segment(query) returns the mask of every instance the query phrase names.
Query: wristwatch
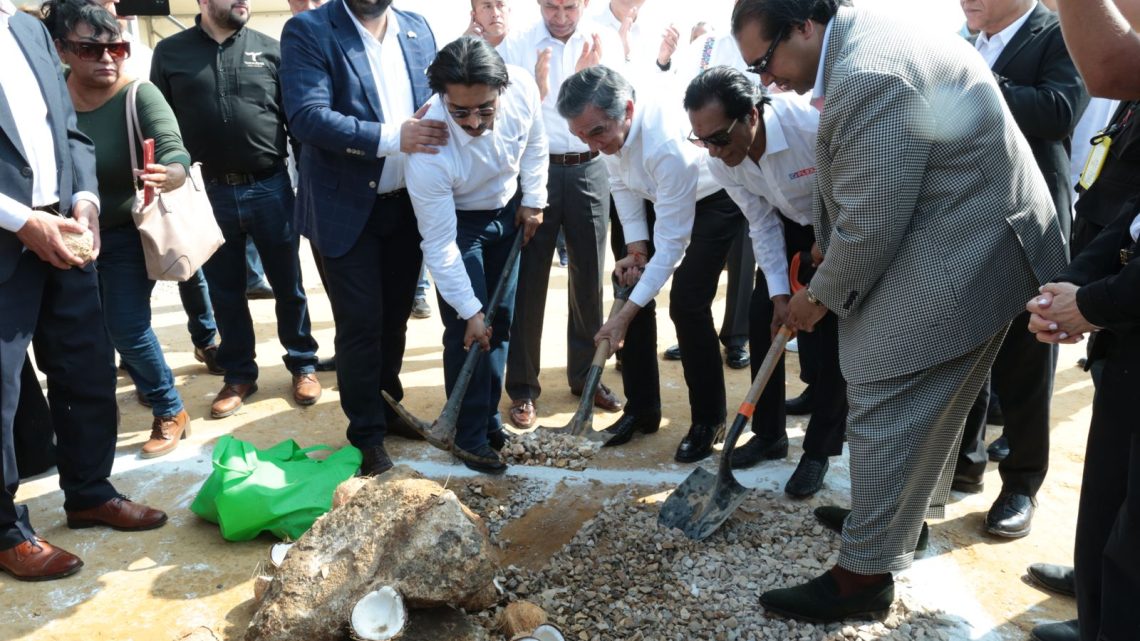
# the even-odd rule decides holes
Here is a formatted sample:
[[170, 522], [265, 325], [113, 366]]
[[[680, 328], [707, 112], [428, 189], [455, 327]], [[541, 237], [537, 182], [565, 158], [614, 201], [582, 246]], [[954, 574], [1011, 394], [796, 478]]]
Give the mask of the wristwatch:
[[823, 306], [823, 304], [814, 294], [809, 287], [804, 289], [807, 300], [814, 305]]

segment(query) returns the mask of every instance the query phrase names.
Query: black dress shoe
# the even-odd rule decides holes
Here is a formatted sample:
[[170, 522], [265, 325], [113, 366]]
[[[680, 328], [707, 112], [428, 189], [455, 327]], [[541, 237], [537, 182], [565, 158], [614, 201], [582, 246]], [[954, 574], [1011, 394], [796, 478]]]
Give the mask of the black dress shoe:
[[771, 590], [762, 594], [759, 600], [766, 611], [803, 621], [826, 623], [853, 619], [882, 618], [886, 616], [894, 600], [894, 580], [889, 576], [880, 584], [871, 586], [846, 597], [840, 597], [839, 586], [829, 571], [824, 574], [804, 584], [790, 588]]
[[732, 469], [741, 469], [751, 467], [764, 460], [774, 460], [781, 459], [787, 456], [788, 448], [788, 440], [785, 433], [773, 440], [766, 440], [754, 434], [751, 440], [733, 450], [730, 465]]
[[1002, 493], [990, 509], [986, 518], [986, 531], [991, 534], [1006, 538], [1022, 538], [1030, 533], [1032, 520], [1036, 505], [1035, 499], [1026, 495], [1014, 493]]
[[360, 468], [360, 476], [365, 477], [379, 475], [391, 469], [393, 464], [382, 444], [373, 446], [362, 448], [363, 459]]
[[987, 447], [987, 451], [988, 457], [990, 461], [999, 462], [1003, 461], [1009, 456], [1010, 450], [1006, 437], [1002, 435]]
[[750, 355], [747, 349], [742, 346], [731, 346], [725, 348], [725, 353], [726, 363], [729, 368], [736, 369], [742, 369], [750, 366]]
[[331, 357], [319, 359], [315, 367], [316, 371], [323, 372], [336, 371], [336, 359], [335, 355]]
[[[851, 510], [837, 506], [829, 505], [816, 508], [813, 513], [820, 522], [829, 529], [837, 533], [841, 533], [844, 522]], [[921, 527], [919, 537], [916, 544], [915, 553], [923, 552], [927, 549], [929, 541], [929, 530], [928, 525], [924, 522]]]
[[1071, 597], [1075, 596], [1074, 567], [1043, 563], [1031, 564], [1027, 569], [1027, 575], [1034, 584], [1049, 591]]
[[247, 289], [245, 293], [247, 300], [266, 300], [274, 298], [274, 293], [270, 286], [267, 283], [264, 282], [254, 287]]
[[795, 416], [811, 414], [814, 407], [812, 386], [808, 385], [800, 395], [785, 402], [785, 408], [786, 414]]
[[621, 445], [630, 441], [635, 432], [646, 434], [655, 433], [659, 429], [661, 418], [660, 411], [648, 414], [636, 415], [626, 412], [612, 425], [604, 430], [605, 434], [610, 435], [609, 439], [604, 443], [603, 447], [609, 447]]
[[818, 492], [822, 487], [824, 478], [829, 467], [829, 457], [815, 457], [803, 454], [795, 471], [788, 481], [785, 487], [785, 493], [796, 498], [807, 498]]
[[500, 428], [500, 429], [488, 433], [487, 437], [491, 448], [500, 453], [504, 447], [510, 442], [510, 437], [508, 432], [504, 429]]
[[1048, 623], [1035, 626], [1031, 632], [1031, 641], [1079, 641], [1080, 637], [1078, 621], [1076, 619], [1068, 621]]
[[714, 425], [693, 424], [677, 448], [675, 455], [675, 461], [683, 463], [689, 463], [699, 461], [711, 455], [714, 443], [722, 441], [725, 435], [725, 422]]
[[663, 359], [669, 361], [680, 361], [682, 358], [681, 349], [679, 345], [674, 345], [664, 350]]
[[457, 446], [452, 447], [453, 453], [461, 459], [466, 467], [479, 472], [498, 475], [504, 473], [507, 469], [507, 465], [500, 460], [497, 453], [489, 444], [485, 443], [474, 450], [466, 450]]
[[951, 490], [958, 492], [970, 494], [975, 494], [983, 492], [984, 488], [984, 482], [981, 478], [966, 474], [960, 474], [956, 472], [954, 475], [951, 486]]

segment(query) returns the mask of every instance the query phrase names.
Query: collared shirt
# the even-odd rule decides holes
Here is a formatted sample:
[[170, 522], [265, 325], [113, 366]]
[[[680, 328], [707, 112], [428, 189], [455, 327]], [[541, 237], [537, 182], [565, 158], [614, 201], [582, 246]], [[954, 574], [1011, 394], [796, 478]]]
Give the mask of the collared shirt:
[[812, 90], [811, 104], [818, 110], [822, 111], [825, 95], [824, 76], [827, 50], [832, 29], [834, 22], [834, 18], [828, 22], [822, 39], [820, 57], [817, 70], [817, 75], [815, 85]]
[[219, 45], [202, 29], [198, 15], [195, 26], [166, 38], [157, 44], [152, 62], [151, 80], [161, 91], [176, 115], [182, 135], [193, 161], [203, 163], [204, 173], [215, 175], [221, 173], [256, 173], [283, 164], [287, 155], [286, 118], [283, 107], [278, 73], [280, 66], [280, 45], [278, 41], [248, 27], [241, 28]]
[[653, 201], [656, 218], [653, 237], [654, 253], [628, 299], [642, 308], [653, 299], [671, 276], [682, 257], [691, 235], [697, 201], [721, 190], [707, 169], [707, 153], [686, 140], [690, 129], [681, 109], [675, 105], [643, 100], [636, 103], [632, 122], [624, 143], [617, 154], [604, 156], [610, 179], [611, 191], [627, 244], [649, 239], [645, 200]]
[[[378, 92], [385, 123], [401, 123], [412, 117], [415, 112], [413, 94], [404, 56], [398, 38], [400, 27], [396, 13], [388, 9], [386, 29], [382, 43], [367, 31], [345, 3], [345, 8], [357, 29], [367, 53], [373, 80]], [[401, 128], [397, 126], [382, 127], [377, 156], [386, 158], [377, 189], [377, 193], [386, 193], [405, 187], [405, 154], [400, 151], [400, 140]]]
[[766, 137], [765, 151], [758, 162], [746, 157], [737, 167], [729, 167], [721, 161], [710, 157], [708, 162], [711, 175], [722, 186], [738, 205], [748, 221], [756, 261], [764, 273], [770, 296], [790, 294], [786, 248], [780, 214], [801, 225], [813, 225], [813, 191], [815, 184], [815, 145], [819, 123], [819, 113], [805, 97], [785, 93], [771, 97], [773, 102], [765, 107], [763, 119]]
[[992, 68], [1004, 49], [1018, 31], [1025, 23], [1036, 8], [1037, 4], [1035, 1], [1032, 7], [1017, 20], [1009, 25], [1004, 29], [991, 37], [987, 36], [984, 32], [980, 33], [975, 41], [975, 46], [986, 62], [988, 66]]
[[520, 33], [513, 32], [499, 45], [498, 50], [506, 63], [517, 66], [527, 71], [533, 77], [539, 51], [549, 47], [552, 51], [548, 78], [549, 90], [542, 102], [542, 112], [550, 153], [559, 154], [588, 152], [589, 148], [570, 131], [568, 122], [557, 112], [557, 100], [560, 88], [565, 79], [576, 73], [576, 65], [584, 44], [593, 42], [590, 33], [583, 31], [585, 21], [580, 22], [579, 27], [564, 43], [550, 35], [545, 23], [541, 20], [528, 30]]
[[521, 184], [523, 206], [544, 209], [547, 203], [548, 150], [543, 123], [539, 93], [534, 81], [520, 68], [507, 66], [511, 81], [498, 100], [493, 128], [474, 138], [456, 124], [438, 94], [432, 97], [425, 118], [442, 120], [448, 124], [449, 140], [436, 154], [410, 154], [407, 159], [407, 186], [416, 214], [424, 260], [442, 297], [465, 319], [469, 319], [483, 309], [472, 288], [456, 242], [456, 211], [499, 209], [507, 205]]
[[1134, 241], [1140, 241], [1140, 214], [1138, 214], [1131, 224], [1130, 229], [1130, 233]]
[[[629, 53], [627, 57], [620, 35], [621, 22], [607, 5], [593, 20], [594, 29], [598, 32], [602, 42], [602, 64], [616, 70], [639, 90], [653, 88], [652, 85], [661, 81], [663, 74], [669, 74], [675, 69], [676, 55], [669, 70], [663, 70], [656, 64], [665, 26], [655, 19], [652, 10], [640, 11], [637, 19], [632, 25], [628, 33]], [[687, 40], [686, 34], [682, 33], [682, 41]]]

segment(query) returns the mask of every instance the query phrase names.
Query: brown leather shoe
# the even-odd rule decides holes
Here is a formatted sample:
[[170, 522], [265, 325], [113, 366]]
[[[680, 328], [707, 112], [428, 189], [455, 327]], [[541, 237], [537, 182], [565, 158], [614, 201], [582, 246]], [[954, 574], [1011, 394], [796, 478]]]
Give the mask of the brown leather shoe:
[[255, 382], [234, 384], [226, 383], [215, 398], [211, 407], [211, 417], [216, 418], [223, 418], [232, 415], [242, 407], [244, 399], [255, 393], [258, 389]]
[[166, 523], [168, 517], [164, 512], [129, 500], [125, 497], [119, 496], [91, 509], [66, 513], [68, 528], [79, 529], [103, 525], [119, 531], [138, 531], [154, 529]]
[[509, 412], [509, 421], [516, 427], [522, 429], [528, 429], [534, 426], [536, 419], [536, 408], [532, 399], [525, 398], [512, 401], [511, 408]]
[[165, 455], [176, 448], [180, 440], [190, 435], [190, 420], [186, 411], [182, 409], [177, 415], [164, 417], [155, 417], [152, 426], [152, 430], [149, 440], [141, 447], [140, 458], [153, 458]]
[[53, 546], [37, 536], [35, 541], [25, 541], [11, 548], [0, 551], [0, 569], [19, 580], [26, 581], [42, 581], [62, 578], [76, 573], [84, 564], [80, 558], [62, 549]]
[[[622, 401], [603, 383], [599, 382], [594, 397], [594, 405], [598, 408], [610, 412], [615, 412], [620, 411], [623, 407]], [[571, 389], [572, 394], [576, 396], [581, 396], [583, 390], [579, 389]]]
[[321, 397], [322, 389], [319, 381], [314, 373], [306, 373], [304, 374], [295, 374], [292, 379], [294, 400], [300, 405], [304, 406], [313, 405]]

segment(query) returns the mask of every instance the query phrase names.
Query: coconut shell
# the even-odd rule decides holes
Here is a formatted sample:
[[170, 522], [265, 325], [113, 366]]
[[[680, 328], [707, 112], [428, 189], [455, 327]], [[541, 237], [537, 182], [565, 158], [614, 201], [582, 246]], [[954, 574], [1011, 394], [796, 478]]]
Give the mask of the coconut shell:
[[254, 591], [254, 601], [259, 604], [264, 598], [265, 594], [273, 580], [273, 576], [263, 575], [259, 575], [254, 578], [254, 583], [253, 587]]
[[529, 635], [538, 627], [547, 622], [548, 618], [546, 612], [540, 607], [528, 601], [521, 600], [510, 603], [500, 612], [497, 624], [499, 629], [509, 638], [513, 638], [519, 635]]
[[333, 495], [331, 508], [336, 509], [345, 504], [364, 486], [370, 482], [369, 478], [353, 476], [349, 478], [338, 485], [335, 490]]
[[85, 263], [90, 261], [93, 257], [94, 249], [94, 238], [91, 230], [86, 230], [82, 233], [62, 232], [62, 237], [65, 247]]

